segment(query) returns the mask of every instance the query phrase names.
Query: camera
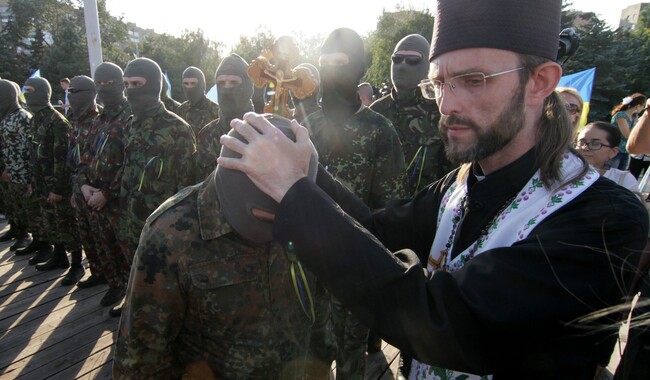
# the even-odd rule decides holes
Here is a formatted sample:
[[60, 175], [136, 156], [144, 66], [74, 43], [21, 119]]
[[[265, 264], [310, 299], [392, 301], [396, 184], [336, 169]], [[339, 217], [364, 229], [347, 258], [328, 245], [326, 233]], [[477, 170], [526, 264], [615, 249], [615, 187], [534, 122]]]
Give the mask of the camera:
[[558, 64], [563, 58], [564, 60], [562, 64], [566, 63], [569, 58], [575, 54], [579, 47], [581, 38], [580, 37], [574, 28], [565, 28], [560, 32], [559, 39], [559, 43], [557, 59]]

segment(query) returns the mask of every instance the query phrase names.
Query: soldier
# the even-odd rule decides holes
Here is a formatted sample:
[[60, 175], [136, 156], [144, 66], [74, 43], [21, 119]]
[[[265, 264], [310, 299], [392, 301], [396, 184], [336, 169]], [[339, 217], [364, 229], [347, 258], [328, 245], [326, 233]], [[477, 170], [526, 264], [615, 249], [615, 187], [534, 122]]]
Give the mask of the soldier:
[[[96, 273], [97, 253], [97, 247], [94, 236], [91, 232], [91, 222], [93, 210], [87, 205], [77, 180], [79, 166], [88, 162], [88, 156], [83, 154], [92, 128], [99, 113], [95, 100], [96, 94], [96, 89], [92, 79], [84, 75], [73, 77], [70, 82], [69, 93], [68, 97], [73, 116], [71, 117], [72, 129], [68, 161], [72, 175], [72, 194], [70, 198], [70, 203], [73, 207], [74, 214], [77, 222], [78, 234], [92, 273]], [[72, 257], [73, 264], [62, 282], [63, 285], [74, 285], [83, 277], [84, 271], [83, 267], [74, 263], [81, 263], [81, 257]]]
[[[350, 189], [371, 208], [383, 208], [388, 200], [406, 197], [405, 161], [397, 134], [387, 119], [362, 105], [357, 93], [357, 86], [365, 71], [365, 63], [363, 42], [358, 34], [351, 29], [341, 28], [332, 32], [324, 42], [319, 59], [322, 95], [322, 110], [311, 113], [304, 122], [309, 130], [318, 153], [320, 162], [329, 172]], [[337, 341], [337, 377], [343, 378], [364, 376], [366, 343], [368, 330], [348, 314], [337, 301], [333, 301], [332, 321]]]
[[170, 97], [168, 92], [169, 90], [169, 86], [166, 79], [163, 79], [162, 83], [161, 100], [165, 106], [167, 110], [172, 112], [176, 112], [176, 109], [182, 104], [171, 97]]
[[33, 115], [32, 121], [34, 130], [32, 158], [32, 183], [33, 191], [39, 205], [42, 218], [39, 224], [54, 245], [54, 251], [52, 255], [48, 249], [39, 251], [37, 255], [30, 259], [29, 264], [37, 264], [35, 269], [43, 271], [60, 268], [65, 269], [70, 266], [67, 256], [66, 249], [72, 252], [73, 265], [77, 271], [81, 264], [81, 250], [72, 208], [68, 201], [71, 194], [71, 174], [66, 162], [71, 129], [70, 125], [63, 115], [54, 109], [50, 103], [51, 89], [49, 82], [45, 78], [29, 78], [25, 83], [25, 95], [27, 103]]
[[31, 133], [31, 115], [19, 105], [18, 93], [13, 83], [7, 80], [0, 80], [0, 139], [2, 147], [0, 156], [5, 166], [2, 174], [2, 178], [7, 187], [8, 195], [2, 198], [7, 200], [6, 205], [11, 206], [10, 213], [13, 217], [14, 222], [10, 226], [10, 230], [4, 234], [0, 241], [6, 241], [10, 239], [17, 239], [9, 250], [14, 251], [21, 248], [25, 248], [31, 241], [27, 231], [29, 220], [26, 210], [26, 197], [31, 178], [29, 167], [29, 137]]
[[251, 100], [253, 93], [253, 85], [246, 72], [248, 65], [246, 61], [237, 54], [232, 54], [222, 60], [216, 71], [215, 75], [219, 105], [219, 118], [211, 122], [201, 129], [197, 137], [198, 143], [197, 166], [197, 183], [202, 181], [216, 168], [216, 160], [220, 153], [221, 149], [219, 138], [230, 131], [230, 121], [235, 118], [241, 118], [247, 112], [253, 111], [253, 105]]
[[182, 103], [174, 112], [192, 126], [195, 137], [205, 125], [218, 118], [219, 114], [219, 106], [205, 96], [206, 84], [203, 72], [196, 67], [190, 66], [183, 71], [182, 81], [184, 94], [188, 100]]
[[407, 173], [409, 189], [409, 194], [412, 195], [432, 182], [440, 178], [454, 167], [446, 157], [443, 145], [437, 125], [440, 115], [437, 105], [433, 100], [424, 99], [418, 86], [421, 80], [426, 78], [429, 66], [426, 57], [429, 51], [429, 43], [422, 35], [412, 34], [405, 37], [397, 43], [392, 56], [391, 75], [393, 86], [390, 93], [373, 103], [370, 108], [388, 118], [395, 127], [401, 141], [407, 165]]
[[320, 75], [317, 68], [315, 66], [308, 63], [304, 63], [297, 66], [295, 69], [303, 67], [309, 69], [317, 87], [311, 95], [303, 99], [293, 98], [293, 102], [295, 107], [293, 116], [296, 121], [302, 123], [307, 116], [316, 111], [321, 109], [319, 101], [320, 93]]
[[[114, 379], [169, 378], [219, 379], [303, 379], [308, 375], [328, 375], [329, 365], [311, 359], [308, 355], [310, 328], [315, 316], [313, 307], [315, 279], [293, 257], [291, 247], [282, 246], [273, 241], [271, 230], [277, 203], [263, 193], [241, 172], [217, 168], [201, 183], [183, 190], [171, 198], [148, 219], [141, 238], [130, 279], [116, 347], [113, 371]], [[317, 166], [313, 154], [308, 177], [314, 182]], [[281, 117], [283, 133], [291, 133], [288, 120]], [[232, 157], [233, 151], [223, 149], [221, 156]], [[236, 132], [229, 133], [245, 142]]]
[[374, 94], [374, 90], [372, 86], [367, 82], [363, 82], [357, 86], [357, 92], [359, 96], [361, 103], [365, 106], [370, 106], [375, 99]]
[[[123, 78], [126, 89], [126, 96], [133, 113], [127, 129], [120, 195], [123, 211], [119, 237], [129, 265], [137, 249], [139, 237], [147, 217], [168, 198], [184, 187], [195, 183], [194, 163], [196, 148], [194, 135], [189, 125], [176, 115], [166, 110], [160, 99], [162, 73], [157, 63], [147, 58], [139, 58], [130, 62], [126, 67]], [[111, 316], [119, 316], [122, 307], [118, 306], [111, 311]]]
[[84, 204], [91, 209], [89, 224], [97, 249], [97, 257], [91, 258], [87, 255], [90, 266], [91, 276], [76, 283], [79, 288], [87, 288], [108, 282], [109, 289], [100, 301], [101, 306], [110, 306], [123, 298], [128, 276], [129, 266], [117, 240], [117, 229], [119, 222], [120, 170], [124, 161], [125, 131], [131, 111], [124, 95], [123, 70], [113, 63], [105, 62], [97, 66], [94, 76], [98, 99], [104, 106], [92, 129], [82, 155], [88, 158], [79, 167], [77, 181], [84, 197]]

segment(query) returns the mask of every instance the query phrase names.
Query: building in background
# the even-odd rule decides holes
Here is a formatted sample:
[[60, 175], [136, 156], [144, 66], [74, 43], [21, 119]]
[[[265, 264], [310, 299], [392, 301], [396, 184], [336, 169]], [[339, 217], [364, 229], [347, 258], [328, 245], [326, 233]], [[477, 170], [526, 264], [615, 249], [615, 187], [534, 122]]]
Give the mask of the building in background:
[[640, 3], [629, 6], [622, 10], [619, 23], [619, 28], [624, 29], [632, 30], [636, 29], [637, 24], [640, 16], [643, 11], [650, 8], [650, 3]]

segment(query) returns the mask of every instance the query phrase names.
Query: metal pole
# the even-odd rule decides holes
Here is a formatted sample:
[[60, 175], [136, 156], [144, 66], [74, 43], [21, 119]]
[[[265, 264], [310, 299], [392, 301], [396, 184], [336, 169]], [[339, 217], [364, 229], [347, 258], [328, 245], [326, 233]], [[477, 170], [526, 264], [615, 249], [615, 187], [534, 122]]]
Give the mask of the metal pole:
[[94, 76], [95, 68], [104, 61], [102, 57], [101, 38], [99, 24], [97, 3], [96, 0], [84, 0], [84, 13], [87, 42], [89, 56], [90, 70], [91, 76]]

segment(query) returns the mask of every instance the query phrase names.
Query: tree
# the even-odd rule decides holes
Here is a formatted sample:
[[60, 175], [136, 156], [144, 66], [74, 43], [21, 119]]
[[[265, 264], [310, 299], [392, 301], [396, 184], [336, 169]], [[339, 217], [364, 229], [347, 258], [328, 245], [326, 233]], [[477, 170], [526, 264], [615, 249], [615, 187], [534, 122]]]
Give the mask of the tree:
[[240, 56], [249, 63], [254, 59], [258, 57], [262, 52], [264, 50], [270, 49], [274, 43], [276, 39], [272, 33], [267, 29], [263, 27], [258, 27], [255, 36], [248, 37], [248, 36], [241, 35], [239, 41], [232, 51]]
[[433, 28], [434, 19], [429, 10], [419, 11], [411, 9], [399, 9], [394, 12], [388, 12], [384, 11], [378, 20], [377, 26], [375, 31], [371, 33], [367, 40], [367, 47], [370, 57], [369, 62], [370, 66], [366, 74], [366, 80], [377, 87], [384, 81], [390, 80], [390, 72], [391, 62], [390, 58], [396, 45], [401, 39], [410, 34], [419, 34], [430, 40]]

